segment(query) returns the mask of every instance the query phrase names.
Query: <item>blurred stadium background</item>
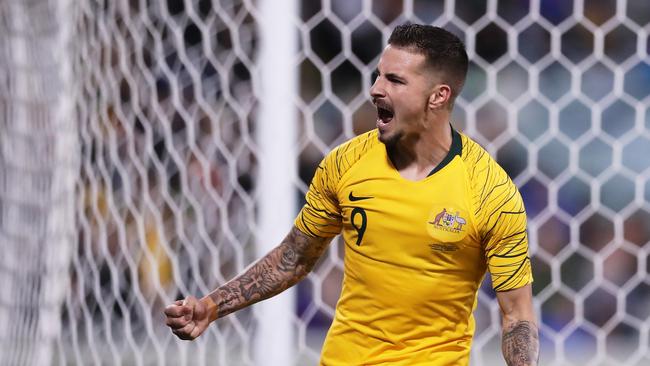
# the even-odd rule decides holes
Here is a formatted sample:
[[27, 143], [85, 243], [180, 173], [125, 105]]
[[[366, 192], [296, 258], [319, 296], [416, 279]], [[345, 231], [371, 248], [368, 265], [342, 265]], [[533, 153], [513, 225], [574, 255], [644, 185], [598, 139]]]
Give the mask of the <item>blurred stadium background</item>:
[[[314, 365], [338, 297], [342, 275], [342, 247], [337, 241], [310, 277], [280, 299], [287, 319], [283, 327], [271, 322], [271, 336], [255, 340], [268, 318], [283, 318], [258, 306], [224, 318], [196, 343], [179, 342], [165, 329], [161, 312], [165, 304], [187, 294], [202, 295], [240, 271], [270, 244], [260, 212], [295, 215], [317, 163], [333, 146], [374, 127], [375, 111], [368, 99], [371, 74], [393, 26], [409, 21], [445, 26], [466, 42], [471, 61], [468, 81], [456, 107], [452, 123], [487, 148], [520, 187], [528, 212], [536, 307], [541, 319], [541, 365], [650, 365], [650, 37], [650, 6], [647, 0], [509, 0], [505, 1], [345, 0], [260, 1], [239, 0], [1, 0], [0, 5], [0, 364], [12, 365], [161, 364], [280, 365], [265, 355], [280, 337], [288, 338], [283, 364]], [[499, 309], [487, 279], [480, 293], [472, 365], [501, 365]], [[284, 176], [291, 200], [275, 200], [261, 179], [268, 147], [286, 153]], [[264, 74], [284, 78], [292, 94], [276, 96], [262, 81]], [[275, 62], [264, 57], [263, 47], [283, 54]], [[267, 100], [285, 102], [276, 110]], [[290, 37], [274, 33], [285, 26]], [[288, 137], [291, 144], [272, 143]]]

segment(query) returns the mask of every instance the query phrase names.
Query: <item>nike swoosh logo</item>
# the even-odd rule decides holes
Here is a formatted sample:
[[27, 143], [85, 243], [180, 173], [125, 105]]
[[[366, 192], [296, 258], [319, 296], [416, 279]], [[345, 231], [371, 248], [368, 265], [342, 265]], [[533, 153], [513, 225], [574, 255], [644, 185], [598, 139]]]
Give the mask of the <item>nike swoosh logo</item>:
[[348, 197], [350, 201], [357, 201], [369, 199], [373, 198], [375, 197], [368, 196], [364, 197], [358, 196], [360, 197], [354, 196], [352, 192], [350, 192]]

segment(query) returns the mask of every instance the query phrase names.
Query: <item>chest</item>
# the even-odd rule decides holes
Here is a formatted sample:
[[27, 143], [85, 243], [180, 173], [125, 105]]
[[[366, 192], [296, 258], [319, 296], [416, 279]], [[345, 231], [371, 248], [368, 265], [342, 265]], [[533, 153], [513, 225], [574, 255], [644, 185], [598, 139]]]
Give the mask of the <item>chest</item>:
[[482, 252], [476, 223], [473, 218], [472, 192], [461, 171], [450, 169], [443, 173], [417, 182], [407, 181], [396, 176], [376, 174], [370, 174], [350, 180], [340, 192], [339, 200], [343, 217], [343, 235], [346, 245], [346, 256], [353, 257], [359, 255], [372, 260], [408, 267], [436, 270], [454, 268], [459, 264], [478, 261]]

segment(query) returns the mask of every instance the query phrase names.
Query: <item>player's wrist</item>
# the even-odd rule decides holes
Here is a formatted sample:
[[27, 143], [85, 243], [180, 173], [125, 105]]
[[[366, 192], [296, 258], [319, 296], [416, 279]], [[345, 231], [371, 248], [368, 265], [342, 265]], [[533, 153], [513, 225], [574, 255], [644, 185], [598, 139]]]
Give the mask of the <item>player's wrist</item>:
[[214, 321], [219, 318], [218, 317], [218, 307], [214, 300], [212, 299], [210, 295], [207, 295], [200, 299], [200, 301], [206, 306], [208, 313], [210, 323]]

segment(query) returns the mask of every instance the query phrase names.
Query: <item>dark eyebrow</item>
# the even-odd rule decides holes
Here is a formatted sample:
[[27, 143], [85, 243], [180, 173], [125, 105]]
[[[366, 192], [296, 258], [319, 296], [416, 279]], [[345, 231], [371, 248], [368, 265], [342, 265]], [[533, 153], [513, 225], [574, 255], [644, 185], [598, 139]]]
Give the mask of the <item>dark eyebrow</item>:
[[386, 73], [385, 76], [387, 78], [390, 80], [396, 80], [401, 82], [405, 82], [406, 80], [406, 79], [399, 75], [395, 73]]
[[[383, 75], [389, 79], [395, 79], [404, 82], [406, 81], [406, 79], [400, 75], [395, 73], [387, 73]], [[376, 67], [373, 73], [373, 79], [377, 77], [381, 74], [378, 69]]]

